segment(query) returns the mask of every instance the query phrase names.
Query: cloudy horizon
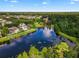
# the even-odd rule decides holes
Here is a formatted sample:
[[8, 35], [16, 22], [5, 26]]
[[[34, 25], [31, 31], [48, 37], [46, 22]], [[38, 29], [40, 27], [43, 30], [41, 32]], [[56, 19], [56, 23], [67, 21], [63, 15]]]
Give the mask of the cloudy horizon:
[[79, 5], [79, 0], [0, 0], [0, 12], [79, 12], [79, 7], [78, 9]]

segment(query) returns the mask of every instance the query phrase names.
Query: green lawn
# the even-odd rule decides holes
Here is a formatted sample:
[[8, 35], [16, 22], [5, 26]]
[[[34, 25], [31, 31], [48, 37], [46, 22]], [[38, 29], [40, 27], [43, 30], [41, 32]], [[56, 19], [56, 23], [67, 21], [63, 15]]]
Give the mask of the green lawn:
[[70, 41], [74, 42], [78, 45], [79, 45], [79, 41], [78, 38], [70, 36], [64, 33], [60, 32], [58, 32], [59, 35], [70, 40]]
[[41, 23], [35, 22], [34, 24], [36, 28], [44, 27], [44, 25], [41, 21]]
[[26, 35], [37, 30], [33, 29], [28, 29], [30, 30], [20, 32], [15, 34], [10, 35], [0, 38], [0, 43], [2, 43], [9, 40], [21, 37], [22, 36]]

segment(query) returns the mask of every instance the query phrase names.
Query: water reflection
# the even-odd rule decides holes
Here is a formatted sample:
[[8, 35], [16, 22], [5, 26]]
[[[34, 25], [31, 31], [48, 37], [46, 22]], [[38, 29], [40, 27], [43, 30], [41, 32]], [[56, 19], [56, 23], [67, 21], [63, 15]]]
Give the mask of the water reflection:
[[26, 36], [24, 36], [20, 38], [17, 40], [13, 39], [15, 40], [12, 40], [11, 44], [7, 45], [9, 44], [7, 44], [0, 48], [0, 57], [16, 57], [17, 55], [18, 54], [24, 51], [25, 49], [25, 51], [29, 51], [30, 46], [34, 45], [35, 46], [40, 50], [44, 47], [47, 47], [55, 45], [61, 42], [61, 39], [57, 37], [57, 36], [53, 29], [51, 29], [53, 28], [49, 29], [46, 27], [43, 29], [37, 29], [36, 32], [30, 34]]

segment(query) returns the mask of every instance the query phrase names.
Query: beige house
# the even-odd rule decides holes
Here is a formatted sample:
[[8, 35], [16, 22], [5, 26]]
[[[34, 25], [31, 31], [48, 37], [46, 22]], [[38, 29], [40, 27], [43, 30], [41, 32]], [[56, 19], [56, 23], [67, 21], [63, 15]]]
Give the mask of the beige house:
[[14, 34], [20, 32], [20, 30], [16, 27], [7, 28], [9, 29], [9, 34]]
[[42, 17], [43, 16], [38, 16], [35, 18], [41, 19]]
[[48, 17], [44, 17], [43, 19], [45, 23], [48, 23]]
[[2, 27], [3, 26], [5, 25], [7, 21], [2, 19], [0, 19], [0, 23]]
[[25, 23], [21, 23], [20, 25], [19, 23], [19, 28], [23, 30], [27, 30], [28, 28], [28, 27]]
[[12, 22], [11, 21], [7, 21], [6, 24], [12, 24]]
[[35, 16], [26, 16], [27, 19], [35, 19], [37, 17]]

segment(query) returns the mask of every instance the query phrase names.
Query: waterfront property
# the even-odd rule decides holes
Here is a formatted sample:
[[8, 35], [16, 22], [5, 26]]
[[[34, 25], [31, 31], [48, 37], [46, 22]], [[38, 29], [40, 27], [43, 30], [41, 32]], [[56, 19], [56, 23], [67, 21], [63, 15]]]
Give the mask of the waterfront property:
[[22, 30], [28, 30], [28, 26], [26, 24], [22, 23], [20, 25], [19, 23], [19, 28]]
[[[33, 45], [34, 45], [36, 48], [38, 48], [39, 51], [41, 51], [44, 47], [51, 47], [51, 46], [54, 46], [57, 45], [62, 42], [61, 41], [64, 41], [61, 39], [60, 38], [58, 39], [58, 37], [55, 32], [53, 31], [53, 29], [52, 30], [46, 27], [44, 29], [42, 28], [41, 29], [38, 29], [35, 31], [35, 29], [31, 29], [17, 34], [22, 36], [18, 38], [13, 37], [13, 38], [16, 38], [12, 40], [10, 44], [6, 44], [1, 46], [0, 51], [1, 54], [0, 54], [0, 57], [16, 57], [19, 53], [22, 53], [23, 51], [26, 51], [26, 52], [29, 51], [29, 48]], [[68, 40], [68, 42], [65, 41], [66, 42], [64, 46], [65, 47], [66, 43], [68, 44], [68, 42], [70, 42], [70, 44], [73, 44], [73, 46], [76, 45], [71, 42]], [[15, 36], [16, 34], [15, 35], [12, 35], [8, 37], [12, 37], [12, 36]], [[63, 48], [62, 47], [58, 49], [61, 49], [61, 50], [65, 48]], [[32, 34], [31, 32], [33, 32]], [[29, 33], [29, 35], [27, 35]], [[64, 42], [63, 42], [64, 45]], [[67, 48], [65, 49], [66, 50]], [[36, 50], [33, 50], [36, 51]], [[34, 57], [34, 56], [31, 56]], [[5, 40], [3, 39], [3, 40]], [[3, 53], [3, 52], [5, 52]], [[35, 31], [35, 32], [34, 31]], [[1, 42], [1, 41], [0, 42]], [[60, 46], [59, 46], [60, 47]], [[68, 47], [68, 46], [67, 46]], [[71, 46], [70, 47], [71, 47]], [[6, 53], [5, 53], [6, 52]], [[35, 52], [36, 53], [36, 52]]]
[[5, 36], [5, 37], [0, 38], [0, 43], [2, 43], [6, 41], [11, 40], [16, 38], [20, 38], [22, 36], [28, 35], [27, 34], [35, 31], [35, 29], [28, 29], [30, 30], [20, 32], [18, 33], [13, 34]]
[[9, 29], [9, 34], [14, 34], [20, 32], [20, 30], [16, 27], [7, 28]]

